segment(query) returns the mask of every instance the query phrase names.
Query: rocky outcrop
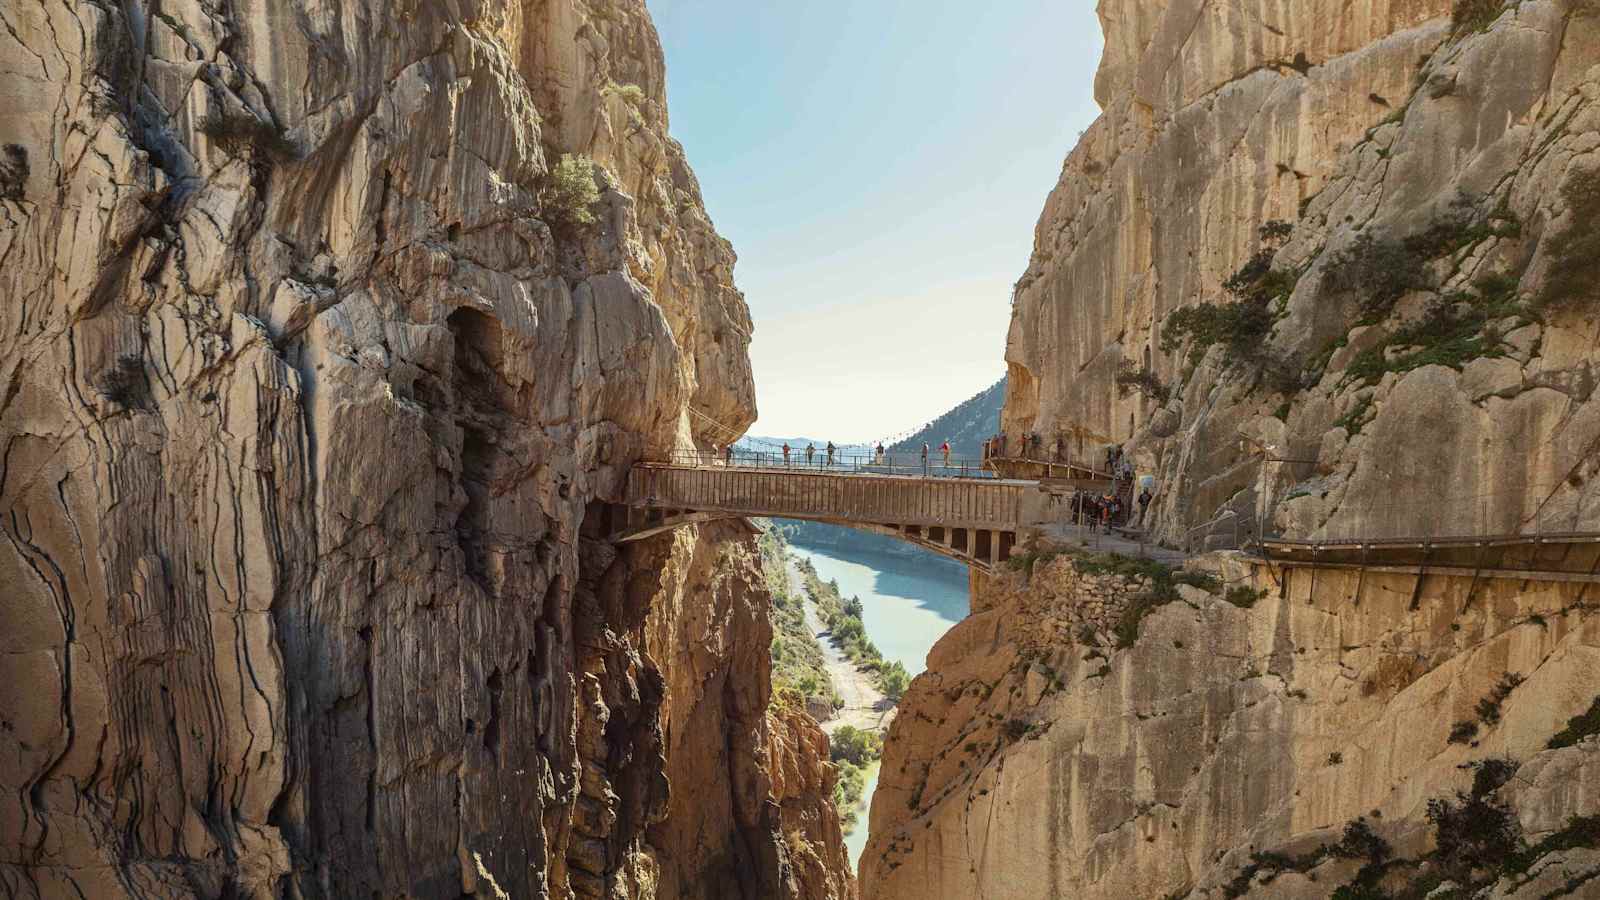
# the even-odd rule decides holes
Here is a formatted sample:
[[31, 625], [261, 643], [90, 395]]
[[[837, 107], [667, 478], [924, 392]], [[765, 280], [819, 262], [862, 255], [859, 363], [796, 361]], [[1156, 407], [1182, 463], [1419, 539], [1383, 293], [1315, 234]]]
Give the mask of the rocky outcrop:
[[[1600, 696], [1600, 618], [1584, 585], [1438, 577], [1417, 586], [1414, 576], [1340, 571], [1292, 572], [1213, 556], [1190, 565], [1216, 573], [1215, 590], [1177, 583], [1174, 600], [1145, 615], [1131, 644], [1100, 632], [1063, 639], [1050, 633], [1062, 601], [1059, 578], [1011, 571], [986, 590], [986, 605], [944, 636], [904, 700], [888, 741], [862, 868], [862, 896], [874, 898], [981, 897], [1325, 898], [1345, 884], [1361, 888], [1338, 897], [1425, 896], [1402, 889], [1473, 876], [1490, 885], [1463, 897], [1588, 897], [1600, 879]], [[1430, 801], [1443, 800], [1487, 823], [1503, 813], [1510, 844], [1451, 845], [1463, 825], [1438, 826]], [[1587, 725], [1568, 730], [1569, 718], [1586, 716]]]
[[[1107, 44], [1095, 91], [1104, 113], [1069, 156], [1039, 222], [1033, 257], [1017, 288], [1007, 352], [1011, 382], [1003, 419], [1008, 432], [1036, 431], [1093, 457], [1102, 442], [1125, 443], [1140, 471], [1157, 475], [1156, 530], [1167, 541], [1205, 543], [1207, 521], [1297, 535], [1463, 533], [1599, 528], [1600, 402], [1594, 395], [1600, 303], [1585, 224], [1600, 208], [1600, 15], [1584, 0], [1499, 2], [1257, 3], [1211, 0], [1167, 4], [1106, 0], [1099, 9]], [[1173, 313], [1206, 303], [1217, 316], [1184, 321]]]
[[[778, 894], [734, 889], [723, 896], [801, 896], [777, 813], [765, 813], [764, 638], [756, 626], [728, 635], [693, 610], [712, 605], [759, 622], [764, 597], [720, 586], [753, 574], [714, 568], [730, 533], [686, 531], [669, 557], [617, 555], [591, 511], [618, 494], [631, 462], [754, 420], [747, 309], [732, 281], [733, 252], [712, 228], [680, 147], [667, 136], [662, 53], [642, 0], [377, 4], [273, 0], [257, 5], [135, 2], [7, 6], [0, 14], [0, 579], [0, 808], [0, 893], [19, 897], [654, 896], [653, 847], [678, 847], [680, 828], [740, 844]], [[712, 674], [746, 686], [727, 736], [727, 770], [697, 772], [669, 725]], [[698, 791], [740, 798], [741, 821], [674, 819], [672, 799]], [[680, 642], [756, 639], [694, 661], [650, 640], [653, 620]], [[722, 863], [689, 859], [660, 879], [681, 886]], [[819, 814], [813, 845], [838, 840]]]

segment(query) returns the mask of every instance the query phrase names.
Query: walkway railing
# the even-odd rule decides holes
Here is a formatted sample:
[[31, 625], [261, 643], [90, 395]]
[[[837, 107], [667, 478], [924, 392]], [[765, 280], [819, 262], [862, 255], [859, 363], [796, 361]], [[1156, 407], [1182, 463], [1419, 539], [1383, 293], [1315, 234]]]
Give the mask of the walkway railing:
[[648, 461], [658, 464], [703, 468], [730, 468], [796, 472], [807, 471], [836, 475], [886, 475], [940, 478], [994, 478], [994, 473], [984, 470], [981, 460], [952, 456], [946, 461], [942, 454], [932, 452], [925, 464], [919, 455], [834, 452], [831, 458], [824, 448], [818, 448], [808, 456], [804, 448], [792, 450], [787, 461], [781, 452], [755, 451], [735, 448], [730, 455], [727, 451], [693, 450], [674, 451], [664, 460]]
[[630, 507], [747, 516], [774, 516], [857, 524], [1003, 530], [1014, 530], [1020, 525], [1025, 483], [995, 479], [915, 477], [871, 477], [796, 468], [739, 466], [644, 464], [635, 467], [630, 475], [626, 502]]

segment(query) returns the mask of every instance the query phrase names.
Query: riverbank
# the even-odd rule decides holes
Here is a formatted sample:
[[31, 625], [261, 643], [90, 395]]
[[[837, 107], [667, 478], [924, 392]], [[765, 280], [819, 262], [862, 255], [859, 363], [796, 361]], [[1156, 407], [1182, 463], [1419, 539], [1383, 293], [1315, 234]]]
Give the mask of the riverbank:
[[[912, 675], [923, 671], [928, 650], [951, 626], [966, 616], [969, 608], [965, 567], [946, 566], [943, 559], [920, 550], [921, 559], [903, 554], [877, 554], [839, 539], [824, 546], [789, 543], [790, 556], [806, 560], [824, 582], [836, 582], [845, 597], [861, 597], [864, 630], [887, 660], [898, 662]], [[880, 764], [875, 762], [865, 768], [859, 802], [852, 809], [839, 808], [843, 820], [853, 815], [858, 824], [845, 832], [845, 846], [852, 866], [856, 866], [867, 842], [870, 806], [880, 775]], [[846, 680], [864, 679], [864, 685], [877, 692], [870, 674], [850, 666], [850, 676], [842, 672], [833, 676], [842, 698]], [[815, 642], [822, 647], [825, 666], [839, 652], [824, 636]], [[835, 730], [844, 725], [828, 722], [823, 727]], [[804, 596], [804, 590], [794, 590], [793, 595]], [[893, 714], [882, 720], [886, 727]]]
[[[884, 734], [893, 718], [895, 707], [877, 686], [871, 674], [859, 668], [845, 656], [844, 652], [829, 640], [829, 633], [816, 604], [807, 598], [804, 603], [806, 622], [822, 651], [826, 668], [834, 690], [843, 705], [835, 709], [833, 716], [819, 724], [831, 735], [844, 725]], [[797, 596], [805, 596], [800, 587], [802, 577], [796, 559], [791, 555], [787, 561], [791, 592]]]

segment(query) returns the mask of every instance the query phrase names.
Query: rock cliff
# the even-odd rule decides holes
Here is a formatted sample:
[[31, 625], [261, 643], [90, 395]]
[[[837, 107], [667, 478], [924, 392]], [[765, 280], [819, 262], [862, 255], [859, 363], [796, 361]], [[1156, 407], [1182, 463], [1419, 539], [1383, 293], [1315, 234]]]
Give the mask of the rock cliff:
[[681, 148], [667, 136], [662, 52], [642, 0], [320, 2], [275, 0], [253, 5], [138, 1], [8, 5], [0, 13], [0, 561], [0, 894], [23, 897], [849, 896], [835, 817], [806, 798], [830, 773], [805, 723], [766, 718], [766, 608], [745, 536], [727, 528], [692, 529], [619, 554], [594, 516], [640, 455], [698, 443], [704, 427], [741, 429], [754, 419], [747, 309], [731, 278], [735, 255], [710, 224]]
[[[1592, 897], [1600, 886], [1600, 664], [1600, 626], [1591, 585], [1432, 577], [1415, 596], [1412, 576], [1280, 570], [1219, 556], [1191, 563], [1198, 571], [1168, 582], [1168, 598], [1129, 629], [1104, 630], [1097, 619], [1120, 595], [1149, 593], [1150, 574], [1105, 572], [1106, 564], [1065, 555], [999, 577], [975, 597], [975, 612], [936, 645], [891, 728], [861, 873], [866, 898], [1171, 898]], [[1463, 891], [1430, 894], [1449, 880]]]
[[1380, 0], [1375, 3], [1103, 0], [1099, 8], [1107, 43], [1095, 90], [1104, 112], [1069, 156], [1038, 224], [1033, 259], [1017, 285], [1007, 355], [1011, 381], [1002, 421], [1011, 433], [1032, 429], [1092, 457], [1104, 442], [1125, 443], [1140, 470], [1157, 476], [1156, 532], [1167, 540], [1205, 542], [1208, 521], [1296, 535], [1458, 533], [1593, 529], [1600, 525], [1600, 402], [1594, 395], [1600, 322], [1592, 219], [1600, 210], [1600, 14], [1589, 0]]

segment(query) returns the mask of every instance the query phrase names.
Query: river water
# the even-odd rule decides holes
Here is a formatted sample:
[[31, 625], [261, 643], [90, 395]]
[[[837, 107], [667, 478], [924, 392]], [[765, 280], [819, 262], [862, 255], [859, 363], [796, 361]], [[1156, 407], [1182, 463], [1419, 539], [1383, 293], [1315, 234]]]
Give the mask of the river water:
[[[900, 661], [913, 677], [925, 669], [927, 651], [956, 622], [967, 616], [969, 604], [966, 569], [929, 554], [926, 559], [830, 546], [825, 549], [814, 549], [792, 543], [793, 553], [812, 562], [822, 580], [837, 579], [842, 598], [859, 596], [863, 603], [863, 621], [868, 636], [887, 659]], [[874, 766], [869, 772], [857, 826], [845, 841], [852, 864], [856, 865], [868, 838], [868, 805], [877, 786], [878, 766]]]

